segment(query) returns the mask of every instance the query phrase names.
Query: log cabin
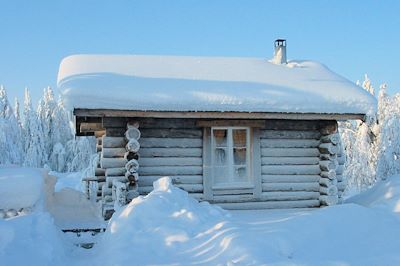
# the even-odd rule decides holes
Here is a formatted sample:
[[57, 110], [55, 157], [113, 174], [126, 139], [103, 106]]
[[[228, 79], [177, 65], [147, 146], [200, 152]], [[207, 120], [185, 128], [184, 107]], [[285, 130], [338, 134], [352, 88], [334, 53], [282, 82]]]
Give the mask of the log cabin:
[[73, 110], [77, 136], [96, 135], [99, 161], [94, 180], [99, 184], [99, 199], [103, 204], [103, 215], [108, 218], [115, 208], [125, 204], [135, 197], [151, 193], [153, 182], [162, 176], [169, 176], [177, 187], [187, 191], [189, 195], [199, 200], [217, 204], [227, 209], [288, 208], [317, 207], [338, 204], [346, 185], [343, 175], [345, 159], [338, 130], [338, 120], [363, 119], [376, 109], [376, 100], [361, 88], [319, 63], [311, 61], [286, 61], [286, 40], [276, 40], [274, 59], [251, 58], [127, 55], [72, 55], [61, 61], [58, 77], [58, 87], [63, 95], [66, 106]]

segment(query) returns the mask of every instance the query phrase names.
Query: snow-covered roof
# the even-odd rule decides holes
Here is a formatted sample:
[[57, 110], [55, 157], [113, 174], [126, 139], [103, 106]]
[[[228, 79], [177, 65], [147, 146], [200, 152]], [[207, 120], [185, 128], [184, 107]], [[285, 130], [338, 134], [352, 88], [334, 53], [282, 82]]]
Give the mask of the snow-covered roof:
[[151, 111], [212, 111], [257, 112], [307, 113], [340, 114], [367, 114], [375, 111], [376, 99], [363, 89], [346, 79], [333, 72], [323, 65], [312, 61], [289, 61], [287, 65], [276, 65], [263, 58], [196, 57], [182, 56], [115, 55], [73, 55], [62, 60], [58, 75], [58, 86], [65, 100], [66, 105], [71, 108], [104, 109]]

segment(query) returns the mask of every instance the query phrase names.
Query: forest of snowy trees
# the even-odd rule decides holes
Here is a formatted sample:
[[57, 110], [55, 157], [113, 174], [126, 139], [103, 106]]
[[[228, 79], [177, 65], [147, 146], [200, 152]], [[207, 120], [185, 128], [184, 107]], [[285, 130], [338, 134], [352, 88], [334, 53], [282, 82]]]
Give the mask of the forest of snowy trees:
[[25, 91], [25, 96], [21, 114], [21, 108], [18, 99], [16, 99], [13, 108], [8, 98], [6, 89], [0, 86], [0, 164], [12, 164], [33, 167], [45, 167], [52, 170], [61, 172], [68, 171], [76, 171], [84, 169], [88, 166], [93, 155], [93, 147], [91, 147], [89, 139], [84, 137], [76, 138], [74, 136], [67, 111], [65, 110], [61, 99], [56, 100], [53, 92], [51, 88], [46, 88], [36, 108], [34, 108], [28, 88]]
[[[0, 164], [12, 164], [36, 167], [46, 167], [52, 170], [61, 172], [80, 171], [90, 166], [93, 161], [94, 147], [86, 137], [74, 137], [73, 131], [68, 112], [64, 109], [62, 99], [56, 100], [51, 88], [46, 88], [38, 104], [37, 108], [33, 108], [29, 92], [25, 89], [25, 93], [22, 116], [20, 112], [21, 108], [17, 98], [12, 108], [5, 89], [1, 86], [0, 91]], [[389, 176], [400, 173], [400, 93], [393, 96], [388, 95], [386, 91], [386, 85], [381, 85], [377, 96], [370, 80], [365, 76], [364, 83], [358, 84], [378, 99], [378, 110], [376, 114], [368, 117], [365, 122], [361, 121], [348, 121], [339, 123], [339, 131], [341, 135], [344, 149], [347, 156], [347, 160], [344, 174], [348, 181], [348, 189], [362, 190], [370, 186], [380, 179], [384, 179]]]

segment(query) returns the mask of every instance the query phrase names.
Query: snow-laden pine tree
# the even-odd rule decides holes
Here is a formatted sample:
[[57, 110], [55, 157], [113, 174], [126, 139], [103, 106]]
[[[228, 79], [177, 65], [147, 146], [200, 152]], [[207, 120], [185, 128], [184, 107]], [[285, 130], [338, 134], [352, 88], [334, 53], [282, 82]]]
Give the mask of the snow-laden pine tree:
[[33, 110], [29, 90], [25, 88], [24, 109], [24, 122], [23, 126], [24, 130], [23, 134], [25, 141], [25, 156], [23, 164], [26, 166], [37, 167], [43, 167], [47, 162], [47, 154], [45, 150], [44, 136], [42, 128], [36, 112]]
[[21, 129], [19, 125], [8, 100], [6, 91], [4, 87], [0, 85], [0, 152], [0, 164], [21, 164], [23, 152], [22, 140], [21, 135]]
[[76, 171], [83, 170], [90, 166], [92, 157], [94, 153], [93, 150], [93, 145], [91, 145], [90, 140], [86, 137], [77, 137], [69, 141], [68, 142], [66, 147], [67, 161], [67, 171], [70, 172]]
[[47, 162], [49, 158], [48, 158], [52, 151], [54, 145], [53, 140], [53, 129], [54, 117], [53, 113], [56, 107], [56, 103], [54, 99], [54, 95], [52, 89], [49, 87], [44, 89], [42, 98], [40, 99], [37, 110], [37, 114], [39, 121], [41, 125], [42, 133], [45, 136], [44, 141], [44, 146], [45, 150], [44, 152], [46, 156], [45, 161]]

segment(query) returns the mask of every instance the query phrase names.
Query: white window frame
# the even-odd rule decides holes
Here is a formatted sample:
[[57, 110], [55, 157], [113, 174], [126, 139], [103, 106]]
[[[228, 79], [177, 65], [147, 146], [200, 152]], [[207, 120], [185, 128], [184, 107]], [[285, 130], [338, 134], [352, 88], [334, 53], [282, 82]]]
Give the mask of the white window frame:
[[[224, 189], [236, 189], [241, 188], [250, 189], [254, 188], [254, 178], [252, 174], [251, 149], [251, 131], [249, 127], [231, 127], [227, 126], [221, 127], [211, 127], [211, 158], [212, 180], [211, 185], [213, 190]], [[213, 131], [216, 130], [227, 130], [227, 141], [228, 161], [228, 165], [229, 173], [228, 177], [231, 178], [225, 183], [214, 184], [215, 175], [214, 172], [215, 154], [214, 152], [216, 148]], [[238, 182], [233, 180], [234, 170], [234, 166], [233, 150], [234, 152], [232, 132], [237, 129], [240, 130], [246, 130], [246, 170], [249, 181], [245, 182]]]

